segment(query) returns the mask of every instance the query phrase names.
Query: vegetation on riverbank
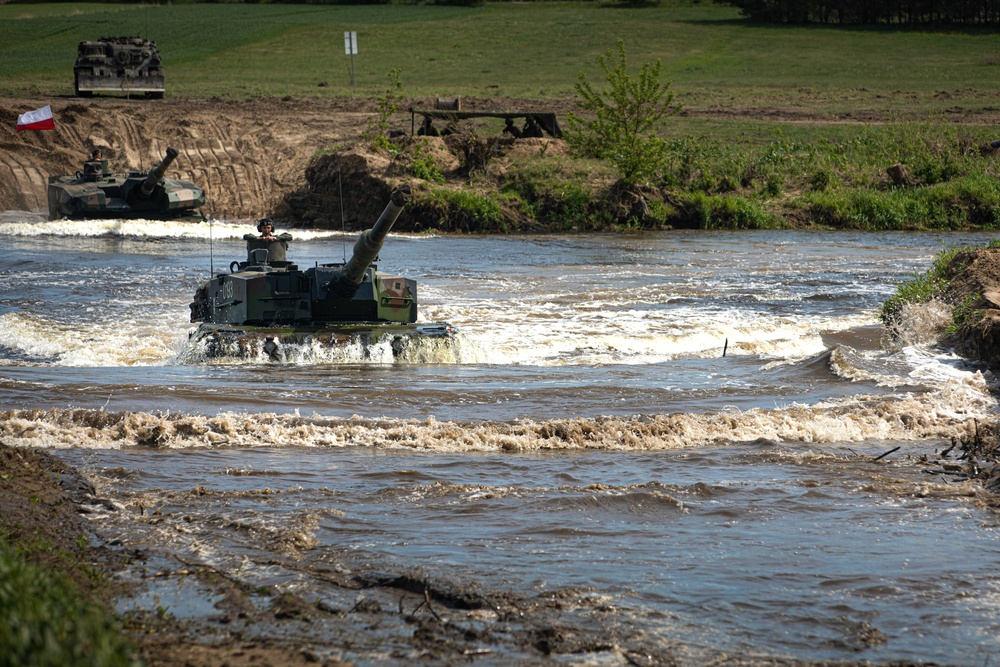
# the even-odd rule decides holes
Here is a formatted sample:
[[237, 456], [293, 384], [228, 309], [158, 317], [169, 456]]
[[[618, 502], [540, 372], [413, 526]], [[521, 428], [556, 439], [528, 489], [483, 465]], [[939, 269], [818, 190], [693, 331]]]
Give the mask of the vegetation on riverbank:
[[[828, 132], [823, 128], [784, 127], [773, 123], [747, 121], [720, 126], [705, 134], [666, 135], [658, 169], [650, 180], [631, 188], [624, 188], [611, 163], [569, 154], [537, 154], [513, 159], [500, 170], [480, 169], [467, 185], [482, 195], [470, 205], [481, 210], [483, 198], [502, 206], [512, 229], [527, 221], [535, 221], [551, 231], [656, 228], [731, 229], [764, 229], [811, 227], [876, 231], [932, 229], [995, 229], [1000, 227], [1000, 185], [995, 168], [999, 152], [989, 146], [996, 133], [988, 128], [903, 122]], [[489, 156], [500, 154], [504, 147], [494, 148], [477, 152]], [[467, 216], [484, 224], [485, 220], [470, 207]], [[444, 189], [430, 181], [429, 190]], [[483, 141], [472, 135], [470, 142]], [[811, 130], [822, 132], [808, 137]]]
[[891, 335], [904, 341], [912, 337], [908, 329], [919, 328], [917, 339], [946, 346], [974, 361], [995, 369], [1000, 368], [1000, 239], [995, 239], [984, 246], [953, 246], [943, 249], [933, 260], [927, 271], [898, 284], [895, 294], [882, 304], [878, 315]]
[[0, 661], [0, 667], [22, 667], [28, 665], [64, 666], [91, 665], [98, 667], [126, 666], [140, 664], [132, 658], [132, 650], [122, 636], [105, 608], [81, 597], [73, 584], [58, 567], [41, 568], [30, 563], [4, 540], [0, 540], [0, 606], [3, 610], [3, 621], [0, 625], [0, 646], [4, 647]]
[[78, 503], [94, 490], [76, 472], [47, 453], [7, 447], [0, 442], [0, 508], [0, 633], [0, 667], [34, 665], [54, 667], [86, 665], [113, 667], [139, 664], [129, 643], [122, 637], [114, 619], [105, 607], [110, 590], [103, 570], [98, 563], [104, 557], [92, 546], [83, 520], [77, 512]]
[[[992, 127], [898, 120], [863, 125], [793, 124], [754, 120], [700, 123], [662, 122], [673, 95], [662, 89], [663, 99], [647, 99], [628, 106], [657, 112], [656, 123], [625, 114], [616, 118], [605, 108], [596, 108], [589, 85], [578, 106], [592, 111], [590, 127], [571, 114], [567, 137], [573, 150], [530, 153], [514, 159], [500, 160], [513, 143], [470, 131], [450, 142], [468, 177], [461, 197], [451, 191], [433, 157], [420, 142], [402, 141], [389, 152], [410, 160], [412, 175], [428, 182], [417, 198], [437, 206], [440, 230], [510, 231], [541, 226], [547, 231], [670, 228], [711, 229], [765, 229], [813, 227], [875, 231], [990, 229], [1000, 228], [1000, 185], [996, 165], [1000, 151], [991, 145], [998, 134]], [[625, 71], [624, 49], [619, 66], [606, 72], [610, 99], [622, 100], [626, 95], [615, 89], [650, 90], [649, 62], [636, 69], [638, 79]], [[595, 147], [595, 129], [599, 121], [605, 145]], [[491, 170], [491, 160], [501, 165]]]

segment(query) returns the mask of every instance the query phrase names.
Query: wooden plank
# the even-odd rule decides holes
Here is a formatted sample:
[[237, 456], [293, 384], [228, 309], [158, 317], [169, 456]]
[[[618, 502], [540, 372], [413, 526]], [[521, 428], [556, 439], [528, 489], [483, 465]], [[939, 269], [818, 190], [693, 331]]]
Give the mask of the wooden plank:
[[415, 115], [423, 116], [425, 124], [433, 119], [437, 120], [452, 121], [476, 118], [501, 118], [507, 120], [511, 120], [519, 118], [533, 119], [549, 134], [554, 137], [561, 137], [561, 133], [555, 113], [547, 112], [539, 112], [527, 110], [491, 110], [471, 111], [411, 108], [411, 126], [415, 127]]

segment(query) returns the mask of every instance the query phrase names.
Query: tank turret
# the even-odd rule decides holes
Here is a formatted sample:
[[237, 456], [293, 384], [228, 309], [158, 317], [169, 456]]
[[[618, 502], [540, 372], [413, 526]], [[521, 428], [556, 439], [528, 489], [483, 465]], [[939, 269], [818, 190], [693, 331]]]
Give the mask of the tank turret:
[[189, 182], [165, 177], [166, 171], [179, 155], [178, 149], [168, 147], [164, 158], [150, 171], [132, 171], [125, 173], [115, 173], [108, 170], [106, 160], [84, 162], [84, 170], [74, 175], [49, 177], [48, 188], [49, 218], [121, 218], [136, 217], [170, 219], [194, 217], [197, 209], [207, 203], [203, 189]]
[[[347, 262], [320, 264], [303, 270], [286, 259], [288, 237], [266, 240], [247, 235], [247, 261], [233, 261], [228, 274], [216, 275], [198, 290], [190, 306], [192, 322], [204, 323], [192, 335], [193, 340], [206, 340], [213, 355], [243, 354], [246, 350], [260, 348], [266, 340], [271, 356], [283, 344], [319, 339], [336, 343], [361, 338], [366, 345], [390, 336], [394, 353], [405, 348], [404, 340], [415, 337], [450, 337], [455, 330], [446, 324], [417, 325], [417, 283], [411, 279], [379, 273], [374, 263], [390, 230], [411, 196], [409, 187], [403, 186], [394, 190], [386, 207], [371, 229], [361, 233]], [[261, 343], [254, 348], [254, 339]]]
[[390, 196], [390, 201], [372, 228], [362, 233], [355, 245], [350, 259], [341, 269], [336, 279], [331, 281], [328, 290], [338, 296], [347, 298], [354, 294], [364, 279], [366, 270], [376, 259], [385, 239], [399, 215], [412, 196], [409, 186], [404, 185], [394, 190]]
[[141, 192], [144, 197], [150, 196], [153, 192], [155, 187], [165, 175], [166, 170], [176, 158], [179, 153], [175, 148], [168, 147], [164, 158], [154, 169], [150, 170], [146, 178], [141, 187]]

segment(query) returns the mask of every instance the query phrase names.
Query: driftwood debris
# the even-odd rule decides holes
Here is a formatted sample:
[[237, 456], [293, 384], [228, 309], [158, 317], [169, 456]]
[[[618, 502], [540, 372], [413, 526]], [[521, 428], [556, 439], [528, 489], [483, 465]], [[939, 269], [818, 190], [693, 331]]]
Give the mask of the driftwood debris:
[[900, 446], [898, 446], [893, 448], [874, 458], [872, 462], [876, 462], [887, 456], [892, 453], [900, 449]]
[[[982, 428], [976, 421], [974, 434], [962, 439], [953, 438], [950, 446], [943, 450], [936, 462], [938, 467], [924, 470], [929, 474], [950, 476], [954, 481], [974, 480], [986, 491], [997, 496], [997, 502], [1000, 503], [1000, 433], [997, 426]], [[945, 461], [951, 454], [957, 448], [958, 452], [957, 461]]]

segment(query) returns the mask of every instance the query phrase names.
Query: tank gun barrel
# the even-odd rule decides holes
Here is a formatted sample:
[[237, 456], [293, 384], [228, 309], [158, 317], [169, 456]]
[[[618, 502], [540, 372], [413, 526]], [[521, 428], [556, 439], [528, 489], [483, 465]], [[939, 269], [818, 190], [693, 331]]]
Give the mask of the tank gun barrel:
[[152, 192], [156, 185], [163, 177], [167, 169], [180, 153], [174, 148], [168, 146], [164, 159], [155, 167], [149, 172], [141, 186], [141, 195], [148, 197]]
[[403, 209], [412, 196], [409, 185], [404, 185], [395, 189], [390, 196], [390, 201], [371, 229], [362, 232], [354, 247], [351, 258], [340, 270], [337, 280], [331, 282], [330, 289], [339, 295], [347, 297], [354, 294], [361, 283], [367, 269], [377, 257], [386, 237]]

